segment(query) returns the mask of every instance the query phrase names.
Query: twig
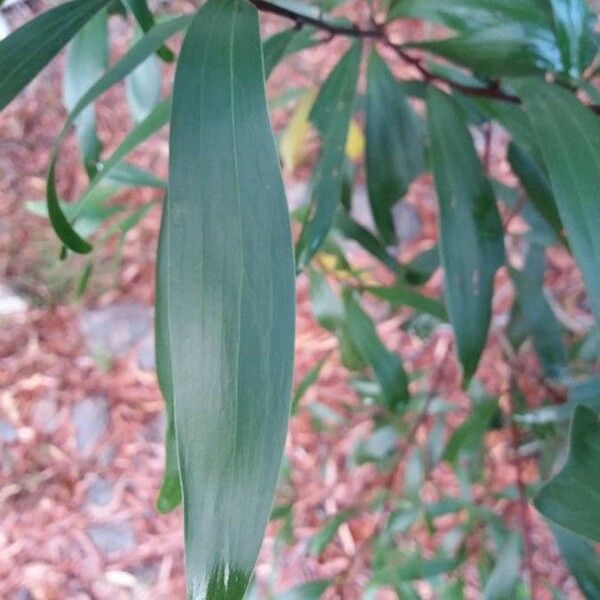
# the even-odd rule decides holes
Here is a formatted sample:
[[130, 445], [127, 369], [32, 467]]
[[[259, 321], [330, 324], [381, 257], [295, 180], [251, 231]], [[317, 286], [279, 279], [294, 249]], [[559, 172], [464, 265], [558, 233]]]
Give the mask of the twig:
[[[386, 33], [385, 26], [375, 23], [370, 28], [363, 28], [356, 24], [344, 25], [312, 15], [298, 13], [288, 7], [275, 4], [267, 0], [250, 0], [258, 10], [292, 20], [298, 28], [308, 25], [331, 34], [328, 40], [337, 35], [378, 41], [394, 51], [400, 59], [416, 68], [420, 73], [426, 83], [435, 83], [444, 84], [455, 90], [472, 97], [478, 97], [491, 99], [513, 104], [521, 104], [520, 98], [503, 90], [497, 81], [480, 87], [465, 85], [440, 75], [434, 74], [425, 67], [422, 59], [407, 52], [402, 46], [391, 41]], [[588, 108], [600, 115], [600, 105], [590, 104]]]

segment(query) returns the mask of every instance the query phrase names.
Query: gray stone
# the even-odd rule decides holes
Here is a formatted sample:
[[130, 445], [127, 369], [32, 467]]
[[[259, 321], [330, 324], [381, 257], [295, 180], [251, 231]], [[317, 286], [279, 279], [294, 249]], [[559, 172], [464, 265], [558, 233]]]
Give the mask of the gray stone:
[[41, 432], [49, 434], [54, 432], [57, 427], [58, 404], [55, 398], [45, 398], [36, 402], [32, 411], [32, 419], [34, 427]]
[[87, 490], [86, 499], [87, 503], [96, 505], [103, 506], [109, 503], [113, 494], [113, 485], [105, 479], [101, 478], [97, 478]]
[[17, 432], [15, 428], [10, 424], [4, 420], [0, 420], [0, 440], [4, 442], [9, 443], [13, 442], [17, 440]]
[[76, 432], [76, 444], [79, 451], [83, 453], [88, 453], [94, 448], [105, 431], [109, 421], [108, 403], [105, 397], [92, 397], [79, 402], [73, 409], [72, 416]]
[[137, 357], [138, 367], [143, 370], [148, 371], [154, 371], [155, 367], [155, 358], [154, 337], [150, 333], [149, 335], [145, 336], [139, 346]]
[[25, 312], [28, 306], [25, 300], [8, 287], [0, 285], [0, 317], [13, 316]]
[[113, 305], [97, 310], [83, 311], [80, 316], [80, 327], [86, 339], [88, 350], [93, 354], [115, 357], [123, 356], [133, 349], [138, 342], [151, 331], [152, 323], [152, 310], [145, 305], [134, 303], [123, 303]]
[[93, 526], [88, 529], [88, 533], [94, 544], [98, 549], [106, 554], [110, 554], [130, 550], [135, 547], [135, 537], [130, 524], [126, 521], [118, 523], [109, 523]]

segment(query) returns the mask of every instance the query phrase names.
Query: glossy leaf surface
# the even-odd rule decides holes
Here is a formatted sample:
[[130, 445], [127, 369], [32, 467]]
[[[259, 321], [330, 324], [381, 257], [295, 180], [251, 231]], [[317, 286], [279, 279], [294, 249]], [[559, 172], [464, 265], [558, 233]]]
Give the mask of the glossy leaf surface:
[[296, 247], [296, 261], [298, 270], [303, 269], [317, 251], [325, 239], [332, 224], [336, 208], [341, 199], [343, 183], [343, 165], [345, 148], [352, 112], [360, 64], [361, 48], [359, 44], [355, 43], [334, 69], [323, 85], [312, 108], [310, 117], [322, 137], [322, 149], [311, 183], [311, 208]]
[[23, 26], [0, 42], [0, 111], [4, 108], [59, 52], [91, 18], [112, 0], [73, 0], [45, 12]]
[[374, 51], [369, 59], [366, 101], [366, 168], [369, 199], [374, 220], [382, 239], [387, 243], [394, 243], [396, 236], [392, 208], [406, 193], [409, 185], [425, 168], [423, 146], [423, 129], [420, 120], [409, 104], [397, 82], [382, 58]]
[[569, 455], [566, 463], [559, 473], [542, 487], [535, 499], [535, 507], [548, 519], [573, 532], [596, 542], [600, 542], [600, 514], [598, 507], [600, 488], [600, 471], [598, 467], [600, 460], [600, 422], [597, 414], [588, 408], [580, 405], [575, 410], [571, 426]]
[[581, 270], [588, 292], [589, 300], [597, 321], [600, 320], [600, 237], [597, 230], [600, 225], [600, 204], [597, 199], [600, 186], [600, 119], [582, 104], [568, 91], [557, 86], [531, 80], [519, 87], [524, 97], [526, 110], [533, 126], [539, 147], [547, 167], [554, 195], [570, 246]]
[[490, 321], [494, 274], [504, 261], [503, 230], [490, 183], [485, 175], [459, 108], [450, 97], [438, 90], [430, 89], [427, 102], [431, 142], [430, 155], [440, 209], [440, 254], [445, 273], [445, 293], [448, 312], [455, 331], [459, 357], [463, 367], [465, 383], [474, 375], [486, 339]]

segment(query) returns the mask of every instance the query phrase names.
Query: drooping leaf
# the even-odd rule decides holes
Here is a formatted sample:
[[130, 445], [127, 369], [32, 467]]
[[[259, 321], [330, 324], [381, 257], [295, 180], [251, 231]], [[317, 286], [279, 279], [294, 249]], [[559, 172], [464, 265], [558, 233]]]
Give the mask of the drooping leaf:
[[595, 18], [586, 0], [550, 0], [553, 12], [556, 34], [562, 57], [565, 72], [573, 79], [578, 79], [588, 65], [593, 59], [597, 51], [597, 45], [594, 35]]
[[[67, 109], [71, 111], [84, 94], [102, 74], [108, 63], [108, 39], [107, 16], [106, 11], [102, 10], [89, 21], [77, 34], [71, 44], [63, 82], [63, 95]], [[94, 106], [88, 106], [77, 118], [75, 122], [78, 136], [80, 152], [85, 166], [89, 173], [93, 175], [100, 154], [101, 146], [97, 136]]]
[[161, 83], [161, 72], [159, 62], [155, 55], [150, 55], [147, 59], [138, 66], [125, 80], [127, 102], [132, 116], [135, 122], [138, 123], [148, 116], [160, 101]]
[[542, 487], [534, 501], [536, 507], [546, 518], [571, 531], [595, 542], [600, 542], [600, 513], [598, 509], [600, 490], [600, 471], [598, 467], [600, 460], [600, 421], [597, 413], [580, 404], [575, 410], [570, 432], [570, 446], [567, 461], [559, 473]]
[[400, 16], [405, 17], [419, 18], [440, 23], [459, 31], [477, 30], [507, 22], [527, 24], [531, 26], [550, 30], [552, 26], [552, 14], [549, 7], [544, 1], [536, 0], [470, 0], [466, 2], [462, 0], [395, 0], [391, 14], [392, 18]]
[[315, 32], [312, 27], [304, 27], [300, 30], [294, 29], [289, 29], [281, 31], [271, 36], [264, 41], [263, 46], [263, 50], [265, 65], [265, 74], [267, 79], [280, 61], [289, 55], [314, 46], [316, 42], [314, 34]]
[[366, 169], [369, 200], [375, 223], [383, 241], [387, 243], [394, 243], [396, 236], [392, 208], [407, 192], [409, 184], [425, 170], [423, 131], [422, 123], [409, 104], [391, 72], [377, 52], [373, 51], [369, 60], [366, 100]]
[[351, 218], [346, 212], [339, 210], [335, 217], [334, 224], [335, 229], [342, 233], [344, 237], [354, 240], [370, 254], [378, 260], [395, 274], [402, 276], [405, 270], [399, 263], [394, 256], [389, 253], [383, 244], [374, 234]]
[[[61, 210], [56, 189], [55, 174], [56, 164], [61, 146], [75, 120], [86, 107], [104, 92], [129, 74], [161, 45], [164, 40], [184, 29], [190, 24], [191, 17], [185, 16], [172, 19], [156, 26], [147, 34], [118, 62], [103, 75], [84, 95], [70, 113], [55, 143], [55, 147], [51, 158], [47, 176], [46, 191], [49, 215], [53, 227], [59, 237], [67, 247], [76, 252], [87, 253], [92, 250], [92, 245], [75, 232], [72, 225]], [[129, 137], [130, 142], [134, 140], [136, 134], [132, 133]], [[145, 122], [153, 116], [151, 115], [137, 127], [143, 127]], [[160, 112], [160, 104], [153, 113]]]
[[0, 42], [0, 111], [4, 108], [58, 53], [92, 17], [112, 0], [73, 0], [46, 11], [11, 34]]
[[346, 315], [344, 327], [363, 360], [371, 366], [381, 386], [384, 398], [389, 409], [394, 411], [409, 401], [408, 384], [408, 379], [399, 359], [398, 355], [387, 349], [380, 339], [371, 318], [363, 311], [350, 290], [346, 289], [344, 293], [344, 303]]
[[431, 88], [429, 92], [427, 102], [431, 144], [430, 154], [440, 210], [440, 255], [446, 278], [445, 292], [447, 309], [455, 331], [459, 357], [463, 367], [465, 385], [476, 370], [486, 339], [490, 321], [494, 274], [504, 261], [503, 230], [490, 182], [486, 177], [459, 109], [451, 98], [441, 91]]
[[[147, 0], [123, 0], [129, 7], [141, 28], [146, 33], [151, 30], [155, 25], [155, 21], [154, 16], [148, 7]], [[175, 56], [171, 50], [165, 46], [161, 46], [157, 51], [157, 53], [164, 61], [171, 62], [174, 60]]]
[[291, 414], [294, 415], [297, 411], [300, 401], [309, 389], [316, 383], [326, 359], [322, 359], [315, 365], [297, 385], [292, 398], [292, 403]]
[[428, 314], [442, 321], [448, 321], [448, 316], [445, 307], [442, 303], [437, 300], [425, 296], [409, 285], [402, 282], [398, 282], [393, 287], [373, 286], [368, 286], [363, 289], [367, 292], [390, 303], [393, 308], [398, 309], [403, 306], [407, 306]]
[[167, 225], [168, 199], [164, 199], [163, 210], [157, 251], [155, 297], [155, 338], [156, 370], [159, 386], [165, 402], [166, 420], [165, 445], [165, 464], [163, 480], [157, 501], [157, 509], [164, 514], [176, 508], [182, 501], [182, 494], [175, 428], [174, 401], [170, 342], [168, 296], [167, 292], [168, 280]]
[[508, 22], [465, 33], [451, 38], [410, 43], [407, 47], [427, 50], [458, 64], [490, 77], [509, 76], [520, 76], [547, 71], [562, 72], [563, 63], [554, 32], [542, 29], [532, 28], [524, 24]]
[[350, 123], [360, 64], [361, 48], [360, 43], [355, 43], [337, 65], [324, 83], [312, 108], [310, 117], [322, 137], [322, 149], [311, 183], [311, 209], [304, 224], [296, 249], [296, 262], [298, 270], [302, 270], [323, 243], [331, 226], [337, 205], [341, 199], [343, 183], [343, 166], [345, 147]]
[[530, 201], [550, 226], [559, 239], [562, 235], [563, 227], [553, 194], [550, 186], [550, 182], [547, 174], [539, 164], [516, 144], [511, 142], [508, 150], [507, 157], [513, 171], [520, 181]]
[[597, 232], [597, 225], [600, 221], [600, 203], [596, 202], [600, 183], [600, 119], [584, 106], [569, 92], [557, 86], [531, 80], [518, 87], [524, 98], [526, 110], [534, 129], [538, 143], [548, 170], [553, 192], [569, 243], [582, 273], [588, 292], [590, 304], [596, 318], [600, 322], [600, 237]]
[[594, 545], [587, 540], [555, 524], [551, 524], [550, 528], [558, 544], [562, 558], [569, 568], [579, 587], [587, 599], [594, 599], [600, 597], [600, 558], [596, 552]]
[[594, 376], [585, 381], [571, 384], [567, 389], [567, 401], [562, 404], [544, 406], [540, 408], [532, 410], [525, 414], [515, 416], [515, 420], [522, 424], [531, 425], [542, 425], [548, 423], [556, 423], [570, 420], [574, 411], [578, 405], [583, 405], [600, 415], [600, 376]]
[[513, 533], [508, 538], [504, 544], [499, 550], [497, 561], [485, 585], [483, 596], [483, 600], [508, 600], [516, 597], [516, 586], [520, 579], [521, 565], [521, 543], [519, 534]]
[[176, 432], [183, 490], [186, 561], [189, 594], [192, 599], [240, 600], [249, 581], [269, 515], [282, 455], [290, 407], [294, 336], [294, 266], [288, 210], [267, 111], [257, 10], [245, 0], [209, 0], [194, 17], [181, 51], [175, 80], [171, 125], [169, 199], [167, 226], [168, 266], [168, 303]]
[[314, 269], [310, 268], [307, 271], [309, 277], [311, 306], [312, 311], [319, 324], [326, 329], [330, 331], [335, 331], [344, 321], [344, 308], [342, 303], [338, 297], [331, 288], [322, 274]]
[[[566, 373], [566, 353], [559, 324], [543, 293], [544, 281], [544, 274], [546, 265], [544, 248], [533, 243], [529, 249], [523, 270], [511, 269], [511, 275], [517, 291], [517, 299], [512, 313], [516, 312], [522, 317], [525, 336], [531, 335], [537, 352], [547, 377], [561, 379]], [[517, 340], [517, 347], [522, 340]]]

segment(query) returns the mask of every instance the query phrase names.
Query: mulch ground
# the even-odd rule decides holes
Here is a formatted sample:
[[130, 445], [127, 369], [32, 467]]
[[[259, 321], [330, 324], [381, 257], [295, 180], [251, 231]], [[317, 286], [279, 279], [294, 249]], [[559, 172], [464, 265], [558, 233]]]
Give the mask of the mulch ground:
[[[28, 300], [28, 310], [0, 322], [0, 418], [15, 432], [0, 441], [0, 597], [14, 600], [168, 598], [184, 598], [181, 511], [162, 517], [153, 508], [162, 473], [163, 451], [160, 435], [152, 434], [163, 405], [153, 373], [140, 369], [134, 352], [106, 364], [88, 352], [77, 317], [81, 310], [126, 301], [152, 305], [154, 293], [153, 266], [159, 219], [159, 204], [125, 240], [121, 264], [112, 267], [116, 241], [100, 250], [90, 290], [78, 301], [71, 290], [84, 263], [76, 257], [61, 265], [56, 259], [59, 247], [47, 224], [24, 209], [26, 200], [42, 198], [49, 151], [65, 117], [60, 88], [63, 59], [58, 59], [0, 117], [0, 279]], [[357, 410], [359, 402], [336, 355], [337, 339], [316, 324], [310, 313], [306, 279], [298, 278], [296, 377], [298, 381], [320, 358], [327, 357], [318, 382], [308, 392], [291, 424], [286, 450], [292, 487], [284, 492], [294, 500], [293, 543], [280, 550], [275, 542], [279, 524], [270, 524], [256, 575], [261, 588], [283, 589], [303, 581], [326, 578], [336, 581], [326, 598], [359, 599], [370, 576], [369, 540], [380, 525], [377, 514], [366, 509], [346, 523], [320, 558], [307, 554], [307, 542], [329, 516], [351, 507], [368, 505], [383, 484], [402, 488], [403, 464], [390, 476], [369, 465], [348, 469], [347, 460], [356, 442], [367, 437], [373, 427], [369, 409]], [[389, 347], [401, 353], [409, 371], [430, 371], [438, 395], [466, 410], [468, 404], [459, 387], [450, 331], [443, 327], [425, 342], [399, 330], [406, 313], [389, 315], [374, 303], [370, 308], [379, 315], [379, 331]], [[268, 88], [272, 98], [285, 88], [319, 81], [345, 43], [337, 41], [298, 55], [276, 70]], [[572, 598], [580, 598], [561, 564], [551, 537], [532, 509], [525, 508], [531, 527], [532, 563], [538, 582], [552, 582]], [[536, 479], [535, 466], [526, 460], [516, 464], [509, 434], [493, 433], [488, 436], [486, 466], [494, 488], [515, 484], [519, 470], [526, 481]], [[78, 451], [71, 410], [78, 401], [92, 397], [106, 397], [111, 419], [92, 454]], [[131, 126], [121, 85], [104, 96], [98, 106], [99, 135], [109, 152]], [[435, 243], [435, 199], [427, 176], [413, 186], [408, 201], [417, 209], [422, 232], [403, 251], [407, 257]], [[557, 251], [551, 258], [548, 283], [559, 298], [581, 296], [582, 284], [569, 258]], [[59, 189], [64, 198], [75, 198], [85, 187], [73, 136], [66, 142], [59, 164]], [[478, 373], [490, 393], [504, 394], [510, 374], [494, 335]], [[135, 543], [126, 551], [103, 552], [90, 534], [95, 525], [126, 523]], [[164, 132], [134, 154], [135, 163], [166, 176], [167, 138]], [[420, 494], [430, 501], [457, 491], [457, 483], [450, 470], [441, 465], [432, 470]], [[499, 322], [506, 317], [514, 291], [504, 270], [498, 276], [494, 311]], [[317, 400], [341, 417], [323, 432], [315, 429], [308, 405]], [[493, 506], [517, 529], [524, 512], [517, 501], [501, 500]], [[402, 544], [421, 547], [425, 554], [433, 552], [437, 540], [425, 531], [412, 531]], [[106, 504], [91, 504], [88, 494], [100, 478], [111, 481], [112, 495]], [[132, 207], [160, 198], [156, 192], [144, 190], [120, 194], [118, 201]], [[490, 168], [507, 179], [502, 133], [498, 131]], [[481, 598], [481, 588], [474, 561], [462, 570], [468, 584], [467, 598]], [[541, 397], [533, 363], [520, 375], [533, 404]], [[117, 56], [131, 32], [119, 22], [112, 24]], [[357, 250], [352, 257], [382, 279], [390, 278]], [[428, 419], [415, 432], [415, 444], [424, 444], [430, 424]], [[289, 114], [285, 109], [274, 113], [275, 128], [281, 128]], [[475, 499], [486, 504], [490, 489], [473, 489]], [[303, 165], [288, 183], [304, 180], [310, 170]], [[438, 274], [429, 285], [431, 293], [440, 293], [441, 281]], [[423, 598], [433, 598], [427, 583], [418, 585]], [[461, 409], [448, 423], [451, 428], [465, 417]], [[267, 18], [265, 27], [271, 31], [279, 22]], [[518, 218], [511, 221], [511, 231], [522, 226]], [[167, 71], [165, 87], [171, 85], [172, 71]], [[540, 589], [539, 599], [549, 597]]]

